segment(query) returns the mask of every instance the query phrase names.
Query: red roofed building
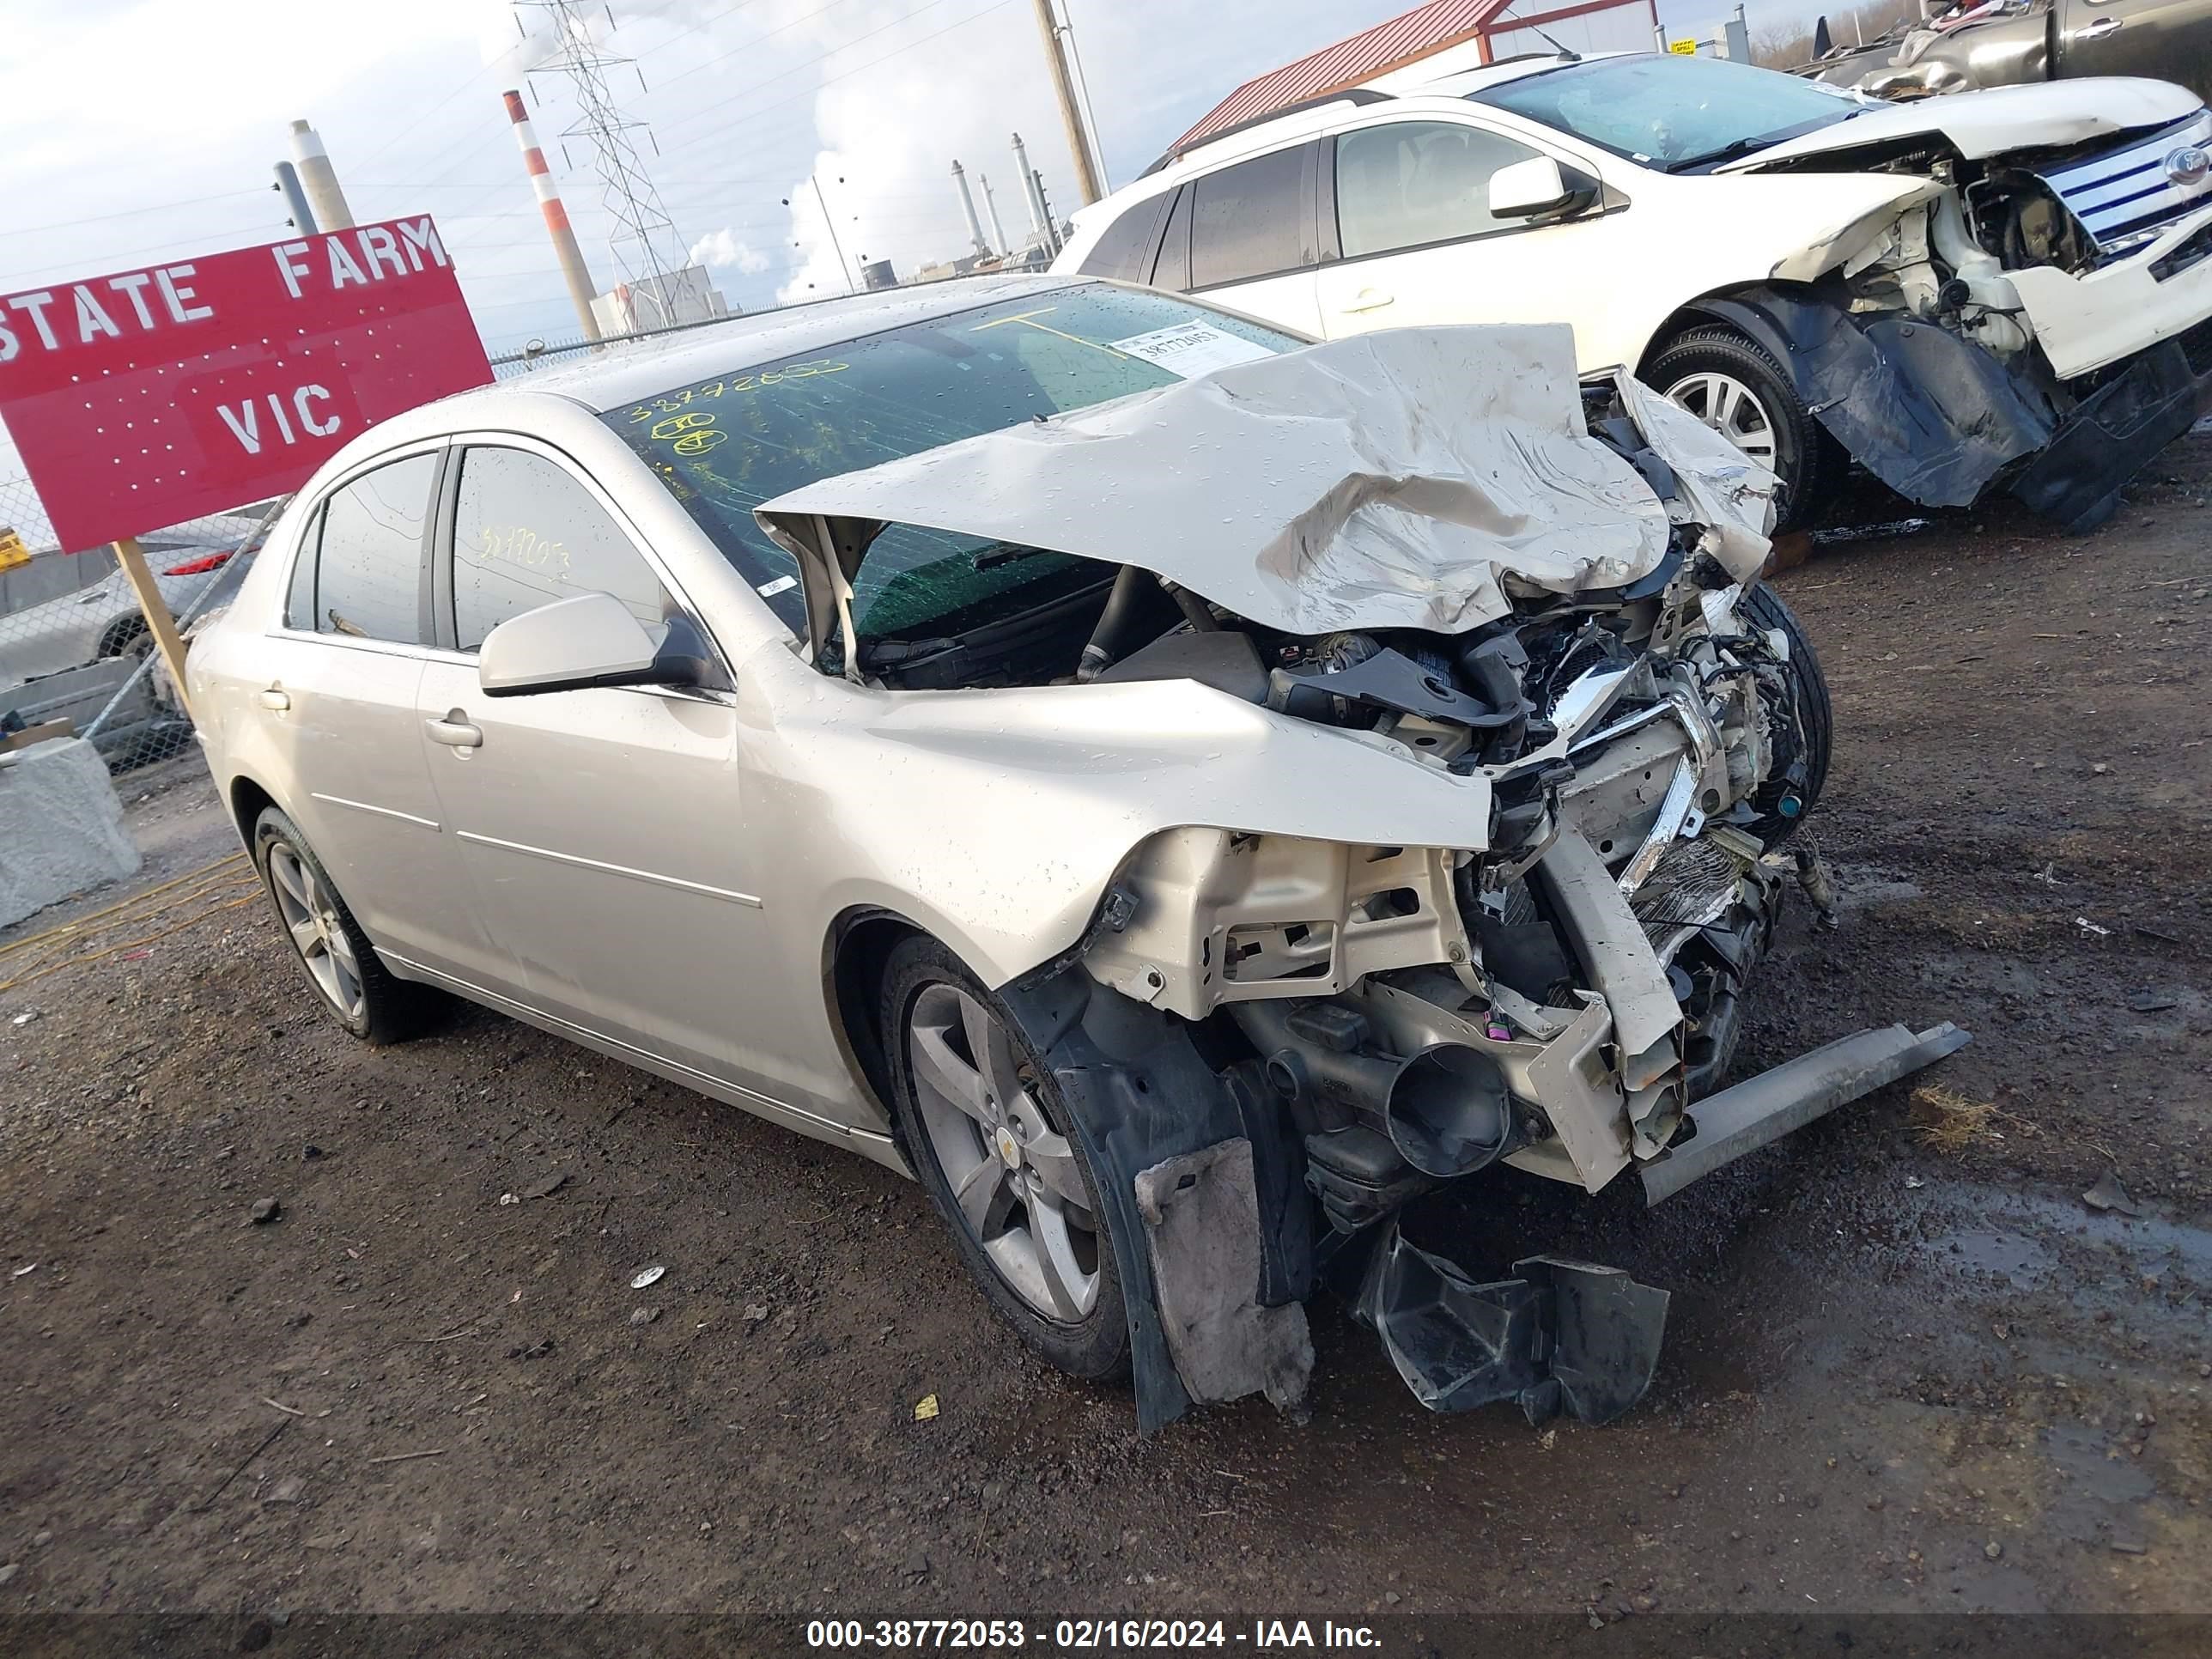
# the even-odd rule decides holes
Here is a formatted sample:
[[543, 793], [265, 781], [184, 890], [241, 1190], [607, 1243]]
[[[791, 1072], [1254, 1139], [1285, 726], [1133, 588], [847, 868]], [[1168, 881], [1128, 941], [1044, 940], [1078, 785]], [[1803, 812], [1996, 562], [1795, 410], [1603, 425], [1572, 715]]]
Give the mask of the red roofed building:
[[1657, 40], [1656, 0], [1431, 0], [1395, 17], [1244, 83], [1229, 94], [1170, 147], [1178, 150], [1212, 134], [1299, 103], [1413, 70], [1406, 82], [1423, 81], [1524, 53], [1553, 49], [1537, 28], [1569, 50], [1583, 53], [1652, 50]]

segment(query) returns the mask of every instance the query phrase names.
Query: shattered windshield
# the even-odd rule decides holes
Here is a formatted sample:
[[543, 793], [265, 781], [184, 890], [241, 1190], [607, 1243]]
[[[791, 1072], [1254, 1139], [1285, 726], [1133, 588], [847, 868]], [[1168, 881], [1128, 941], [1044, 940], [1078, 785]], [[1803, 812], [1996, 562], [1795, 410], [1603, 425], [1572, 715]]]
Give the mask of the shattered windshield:
[[[608, 411], [601, 417], [639, 453], [732, 564], [796, 633], [805, 629], [795, 562], [764, 534], [751, 514], [756, 505], [817, 479], [882, 464], [965, 438], [1129, 395], [1235, 362], [1298, 348], [1297, 338], [1170, 295], [1088, 283], [976, 308], [875, 334], [796, 359], [744, 367]], [[856, 632], [871, 641], [945, 636], [1098, 580], [1099, 567], [1069, 555], [1000, 545], [970, 536], [891, 524], [872, 543], [854, 583]]]
[[1676, 172], [1721, 161], [1850, 118], [1865, 106], [1850, 94], [1815, 82], [1728, 60], [1700, 57], [1645, 54], [1571, 64], [1478, 91], [1469, 96], [1590, 142], [1640, 163]]

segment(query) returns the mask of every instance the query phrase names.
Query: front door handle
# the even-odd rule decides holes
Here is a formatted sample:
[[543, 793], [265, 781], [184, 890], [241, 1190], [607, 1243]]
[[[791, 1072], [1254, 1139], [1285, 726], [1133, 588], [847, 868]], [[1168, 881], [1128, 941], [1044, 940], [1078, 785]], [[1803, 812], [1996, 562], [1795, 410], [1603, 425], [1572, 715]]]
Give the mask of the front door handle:
[[2099, 39], [2116, 32], [2123, 27], [2123, 20], [2111, 15], [2106, 15], [2092, 23], [2081, 32], [2081, 39]]
[[1395, 295], [1372, 287], [1358, 290], [1352, 301], [1341, 308], [1347, 313], [1358, 313], [1381, 309], [1395, 303]]
[[258, 700], [262, 707], [273, 711], [280, 712], [288, 711], [291, 705], [289, 695], [280, 686], [272, 685], [258, 693]]
[[431, 740], [441, 744], [459, 749], [472, 749], [482, 745], [483, 735], [481, 728], [468, 720], [463, 710], [456, 708], [449, 711], [446, 717], [426, 720], [425, 725]]

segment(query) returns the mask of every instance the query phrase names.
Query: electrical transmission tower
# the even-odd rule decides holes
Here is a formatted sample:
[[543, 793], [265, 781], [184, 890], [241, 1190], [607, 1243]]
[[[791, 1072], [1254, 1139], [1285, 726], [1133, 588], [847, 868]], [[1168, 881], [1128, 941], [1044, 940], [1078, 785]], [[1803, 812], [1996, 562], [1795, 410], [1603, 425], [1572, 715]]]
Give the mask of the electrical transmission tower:
[[580, 0], [515, 0], [518, 9], [544, 13], [554, 37], [553, 48], [526, 73], [559, 73], [567, 76], [579, 105], [579, 118], [559, 136], [590, 142], [603, 187], [603, 204], [617, 222], [609, 244], [622, 279], [629, 285], [639, 325], [673, 321], [673, 298], [664, 281], [688, 264], [685, 245], [665, 208], [631, 135], [651, 136], [646, 124], [625, 118], [607, 87], [608, 70], [633, 64], [633, 60], [605, 52], [595, 42]]

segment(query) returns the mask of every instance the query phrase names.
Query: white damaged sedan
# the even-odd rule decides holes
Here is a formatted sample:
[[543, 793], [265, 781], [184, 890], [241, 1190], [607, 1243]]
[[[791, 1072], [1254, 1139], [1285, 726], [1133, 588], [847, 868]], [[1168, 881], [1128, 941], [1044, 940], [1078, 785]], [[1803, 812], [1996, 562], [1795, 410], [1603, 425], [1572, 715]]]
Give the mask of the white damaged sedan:
[[209, 761], [313, 991], [356, 1036], [386, 1042], [416, 1029], [429, 988], [461, 994], [917, 1176], [990, 1301], [1042, 1355], [1085, 1377], [1133, 1371], [1143, 1422], [1252, 1391], [1296, 1401], [1313, 1363], [1302, 1304], [1328, 1261], [1425, 1403], [1611, 1418], [1638, 1397], [1655, 1363], [1667, 1296], [1591, 1265], [1538, 1256], [1486, 1283], [1399, 1233], [1407, 1205], [1510, 1165], [1595, 1191], [1633, 1170], [1654, 1199], [1964, 1042], [1953, 1028], [1867, 1031], [1725, 1088], [1740, 1012], [1799, 858], [1781, 846], [1819, 796], [1831, 744], [1828, 698], [1808, 641], [1781, 600], [1759, 585], [1773, 477], [1625, 374], [1578, 384], [1565, 328], [1432, 328], [1317, 345], [1204, 305], [1104, 282], [984, 279], [753, 317], [413, 410], [355, 441], [304, 489], [188, 672]]

